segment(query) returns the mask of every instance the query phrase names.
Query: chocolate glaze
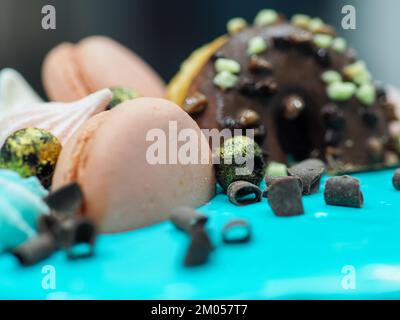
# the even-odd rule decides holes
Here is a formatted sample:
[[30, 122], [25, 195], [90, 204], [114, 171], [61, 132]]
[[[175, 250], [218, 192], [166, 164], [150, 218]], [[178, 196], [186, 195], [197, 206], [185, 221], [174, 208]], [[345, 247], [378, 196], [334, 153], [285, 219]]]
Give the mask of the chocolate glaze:
[[[378, 90], [378, 97], [373, 105], [367, 107], [354, 97], [344, 102], [336, 102], [329, 99], [326, 92], [326, 85], [321, 79], [321, 74], [327, 70], [336, 70], [340, 72], [346, 66], [355, 61], [354, 51], [350, 49], [343, 53], [339, 53], [331, 49], [319, 49], [312, 41], [313, 34], [283, 21], [276, 24], [264, 27], [252, 27], [233, 35], [229, 39], [216, 53], [214, 58], [210, 59], [192, 83], [187, 96], [191, 96], [198, 92], [206, 96], [208, 105], [202, 113], [193, 116], [201, 128], [258, 128], [259, 135], [255, 138], [270, 155], [270, 161], [288, 162], [291, 158], [298, 161], [311, 157], [318, 157], [327, 162], [331, 171], [356, 171], [384, 166], [382, 154], [389, 150], [388, 121], [385, 110], [385, 92]], [[216, 57], [223, 57], [240, 62], [241, 70], [236, 87], [225, 91], [214, 85], [213, 80], [216, 74], [214, 63]], [[268, 49], [257, 57], [258, 61], [248, 56], [247, 51], [248, 40], [256, 36], [261, 36], [268, 44]], [[240, 120], [244, 110], [254, 110], [260, 117], [260, 121], [246, 127]], [[292, 113], [295, 105], [301, 106], [299, 112]], [[299, 101], [288, 101], [293, 97]], [[381, 142], [382, 148], [376, 147]]]

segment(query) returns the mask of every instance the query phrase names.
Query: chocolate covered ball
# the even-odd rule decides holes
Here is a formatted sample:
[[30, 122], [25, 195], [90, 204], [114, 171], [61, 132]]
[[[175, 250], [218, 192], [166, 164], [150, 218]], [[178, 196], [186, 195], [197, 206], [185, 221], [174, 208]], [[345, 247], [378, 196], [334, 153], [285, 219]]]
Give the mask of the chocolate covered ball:
[[264, 155], [260, 147], [254, 140], [244, 136], [236, 136], [225, 141], [224, 145], [218, 150], [219, 161], [220, 163], [215, 165], [217, 180], [224, 190], [226, 191], [231, 183], [238, 181], [246, 181], [258, 186], [265, 175], [266, 164], [264, 159]]
[[56, 137], [46, 130], [34, 128], [27, 128], [15, 132], [7, 138], [0, 151], [0, 168], [9, 169], [17, 172], [23, 177], [36, 176], [47, 189], [50, 185], [58, 158], [62, 148], [61, 144]]

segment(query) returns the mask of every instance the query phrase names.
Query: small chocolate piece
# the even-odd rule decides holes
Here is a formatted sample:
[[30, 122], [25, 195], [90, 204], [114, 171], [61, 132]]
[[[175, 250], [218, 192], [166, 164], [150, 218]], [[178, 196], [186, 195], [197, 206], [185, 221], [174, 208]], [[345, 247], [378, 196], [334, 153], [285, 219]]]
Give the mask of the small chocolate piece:
[[47, 204], [51, 209], [56, 211], [60, 213], [69, 213], [74, 214], [81, 204], [83, 198], [83, 194], [79, 184], [75, 183], [71, 183], [53, 192], [48, 196], [44, 199]]
[[278, 177], [280, 178], [275, 178], [268, 188], [268, 201], [275, 215], [285, 217], [300, 215], [304, 213], [304, 210], [302, 200], [302, 187], [301, 183], [298, 178], [294, 177]]
[[305, 107], [305, 103], [303, 99], [300, 96], [296, 95], [290, 95], [283, 99], [283, 114], [286, 119], [291, 120], [296, 119], [301, 113], [304, 109]]
[[51, 256], [58, 248], [56, 241], [52, 235], [48, 233], [45, 233], [33, 238], [20, 246], [14, 249], [12, 253], [18, 260], [22, 266], [31, 266]]
[[260, 73], [271, 72], [273, 69], [273, 67], [271, 63], [267, 60], [256, 55], [252, 55], [249, 60], [249, 62], [248, 67], [250, 71], [256, 73]]
[[392, 180], [393, 185], [395, 188], [395, 189], [400, 191], [400, 169], [397, 169], [394, 173]]
[[188, 97], [186, 97], [182, 106], [183, 110], [185, 110], [189, 115], [201, 113], [206, 107], [208, 102], [206, 96], [198, 92], [197, 92], [192, 95]]
[[225, 224], [222, 230], [222, 238], [224, 243], [229, 244], [241, 244], [249, 242], [251, 238], [251, 227], [247, 221], [245, 220], [234, 220], [230, 222], [226, 224]]
[[[90, 220], [83, 218], [77, 218], [75, 219], [68, 219], [61, 224], [61, 231], [59, 235], [58, 240], [63, 249], [67, 252], [67, 255], [70, 260], [74, 260], [93, 256], [94, 252], [94, 245], [96, 237], [96, 229], [94, 225]], [[83, 246], [85, 250], [83, 251], [78, 250], [78, 246], [80, 250]]]
[[178, 207], [173, 213], [170, 218], [171, 222], [175, 225], [175, 227], [188, 233], [191, 233], [195, 227], [204, 227], [208, 220], [208, 217], [198, 212], [192, 208], [188, 207]]
[[241, 111], [238, 116], [238, 121], [239, 125], [243, 128], [247, 128], [252, 127], [260, 123], [260, 118], [259, 114], [255, 111], [250, 109], [246, 109], [242, 111]]
[[255, 89], [260, 95], [265, 96], [269, 96], [275, 93], [276, 93], [278, 86], [277, 88], [277, 83], [271, 78], [267, 78], [267, 79], [260, 81], [256, 82], [255, 85]]
[[227, 193], [230, 202], [238, 206], [242, 206], [260, 202], [262, 198], [262, 193], [261, 189], [257, 186], [253, 184], [246, 181], [235, 181], [228, 186]]
[[325, 164], [321, 160], [317, 159], [307, 159], [288, 169], [289, 176], [294, 176], [299, 178], [302, 182], [303, 194], [306, 195], [312, 194], [318, 192], [320, 184], [321, 177], [325, 170]]
[[368, 153], [370, 156], [372, 162], [379, 162], [383, 160], [384, 152], [384, 146], [380, 138], [375, 137], [371, 137], [367, 139], [366, 145], [366, 149]]
[[209, 255], [213, 250], [214, 248], [206, 231], [201, 227], [197, 227], [193, 229], [191, 236], [191, 240], [185, 259], [184, 264], [189, 267], [192, 266], [196, 266], [201, 265], [207, 262]]
[[324, 194], [325, 202], [329, 205], [340, 206], [344, 206], [357, 208], [361, 208], [363, 204], [363, 197], [362, 193], [360, 189], [360, 185], [359, 180], [349, 176], [345, 175], [345, 176], [334, 177], [330, 179], [326, 182]]

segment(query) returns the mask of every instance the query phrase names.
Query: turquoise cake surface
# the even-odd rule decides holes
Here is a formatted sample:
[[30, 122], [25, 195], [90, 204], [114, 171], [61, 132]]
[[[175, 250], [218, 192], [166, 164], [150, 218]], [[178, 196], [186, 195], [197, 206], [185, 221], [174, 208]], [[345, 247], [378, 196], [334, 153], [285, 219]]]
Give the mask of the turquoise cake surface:
[[[323, 201], [323, 187], [327, 177], [323, 179], [319, 193], [304, 197], [305, 215], [291, 218], [279, 218], [273, 214], [265, 198], [262, 203], [239, 207], [230, 204], [225, 195], [219, 194], [208, 204], [199, 210], [210, 217], [207, 227], [216, 249], [211, 255], [208, 263], [200, 267], [188, 268], [183, 266], [184, 255], [190, 239], [168, 222], [133, 232], [100, 236], [94, 259], [68, 261], [62, 251], [38, 265], [27, 268], [20, 267], [14, 257], [4, 254], [0, 257], [0, 298], [6, 299], [260, 299], [400, 299], [400, 194], [391, 184], [393, 169], [353, 175], [360, 179], [365, 201], [363, 209], [328, 206]], [[223, 244], [221, 237], [221, 230], [225, 223], [238, 218], [247, 219], [252, 226], [253, 236], [250, 243], [237, 245]], [[42, 283], [50, 269], [53, 273], [54, 283], [50, 288]]]

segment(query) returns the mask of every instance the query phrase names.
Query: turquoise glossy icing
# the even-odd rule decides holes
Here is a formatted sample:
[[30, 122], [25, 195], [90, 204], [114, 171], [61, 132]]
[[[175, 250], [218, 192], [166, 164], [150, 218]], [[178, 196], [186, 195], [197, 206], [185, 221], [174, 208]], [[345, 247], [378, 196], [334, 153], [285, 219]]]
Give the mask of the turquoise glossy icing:
[[4, 250], [12, 248], [22, 243], [36, 234], [36, 226], [39, 215], [48, 213], [49, 209], [42, 199], [48, 193], [41, 185], [37, 178], [33, 177], [25, 179], [21, 178], [17, 173], [7, 170], [0, 170], [0, 252]]
[[[231, 205], [224, 195], [219, 195], [200, 210], [211, 217], [207, 228], [217, 248], [211, 255], [209, 263], [198, 268], [188, 269], [183, 266], [183, 255], [189, 243], [188, 237], [174, 228], [168, 221], [145, 229], [121, 234], [100, 236], [96, 256], [92, 259], [70, 262], [61, 251], [48, 260], [30, 268], [20, 268], [14, 257], [7, 255], [0, 256], [0, 298], [41, 299], [100, 299], [219, 299], [223, 298], [282, 299], [310, 298], [319, 299], [334, 298], [341, 299], [364, 298], [400, 298], [400, 193], [391, 186], [392, 170], [377, 172], [354, 175], [360, 179], [366, 203], [362, 209], [329, 206], [325, 205], [322, 192], [304, 198], [305, 215], [291, 218], [281, 218], [274, 216], [266, 201], [242, 208]], [[224, 245], [221, 240], [220, 231], [224, 224], [234, 218], [245, 218], [252, 224], [253, 238], [250, 243], [243, 245]], [[45, 290], [41, 285], [44, 276], [42, 268], [46, 265], [54, 266], [56, 273], [56, 289]], [[355, 289], [347, 289], [341, 285], [349, 266], [355, 270]]]

